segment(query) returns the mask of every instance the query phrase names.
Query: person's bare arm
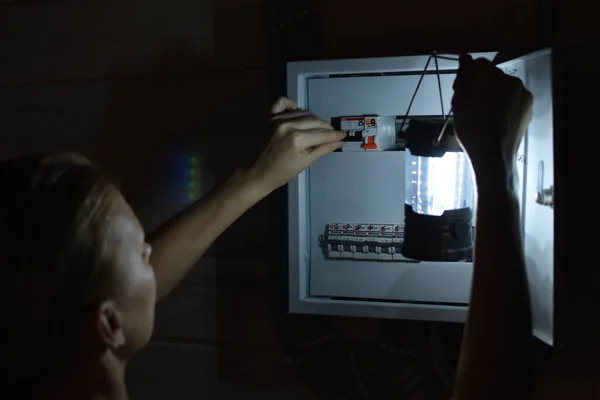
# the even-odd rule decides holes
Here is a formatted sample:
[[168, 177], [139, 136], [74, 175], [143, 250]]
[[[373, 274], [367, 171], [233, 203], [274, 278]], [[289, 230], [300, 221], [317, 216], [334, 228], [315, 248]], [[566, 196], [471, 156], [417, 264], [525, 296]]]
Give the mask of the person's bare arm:
[[264, 197], [267, 193], [250, 175], [248, 171], [240, 171], [235, 174], [223, 187], [188, 207], [161, 226], [148, 237], [148, 241], [153, 250], [151, 258], [151, 262], [155, 270], [157, 285], [157, 300], [161, 299], [173, 289], [202, 256], [214, 240], [229, 226], [247, 210]]
[[532, 333], [531, 312], [523, 249], [519, 202], [516, 189], [516, 153], [524, 132], [531, 118], [532, 97], [519, 80], [508, 76], [488, 62], [461, 57], [461, 68], [455, 84], [454, 110], [456, 131], [473, 164], [479, 193], [475, 237], [474, 269], [469, 310], [460, 357], [455, 395], [457, 400], [528, 399], [533, 397], [532, 366]]
[[513, 172], [508, 172], [508, 176], [491, 174], [487, 176], [481, 173], [478, 179], [479, 197], [477, 215], [475, 258], [469, 313], [460, 358], [456, 393], [459, 400], [508, 398], [513, 399], [528, 398], [531, 394], [531, 316], [519, 214], [519, 202], [514, 188], [507, 182]]
[[306, 111], [299, 111], [291, 100], [282, 98], [271, 109], [274, 134], [269, 144], [255, 165], [250, 170], [237, 172], [222, 188], [193, 204], [161, 226], [147, 238], [153, 249], [151, 262], [155, 270], [157, 285], [157, 302], [172, 290], [196, 263], [215, 239], [247, 210], [275, 189], [284, 184], [319, 158], [341, 147], [344, 133], [335, 131], [330, 125]]

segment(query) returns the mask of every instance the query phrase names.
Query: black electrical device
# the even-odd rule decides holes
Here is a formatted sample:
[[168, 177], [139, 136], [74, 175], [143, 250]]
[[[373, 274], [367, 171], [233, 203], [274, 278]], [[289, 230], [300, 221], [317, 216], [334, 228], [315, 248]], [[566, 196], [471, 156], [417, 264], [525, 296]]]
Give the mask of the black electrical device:
[[[446, 210], [440, 215], [431, 215], [425, 211], [416, 209], [407, 201], [405, 209], [404, 241], [401, 252], [407, 258], [425, 261], [461, 261], [471, 259], [473, 254], [473, 210], [470, 203], [466, 206]], [[442, 119], [423, 119], [413, 118], [405, 132], [407, 157], [407, 169], [412, 168], [416, 165], [422, 166], [423, 171], [429, 168], [425, 174], [416, 178], [416, 184], [420, 185], [418, 191], [419, 200], [424, 202], [431, 201], [431, 196], [447, 196], [453, 193], [423, 193], [430, 189], [430, 182], [422, 182], [428, 180], [428, 176], [433, 170], [431, 164], [437, 159], [442, 159], [448, 153], [460, 153], [462, 149], [454, 133], [452, 122]], [[413, 169], [414, 174], [420, 172]], [[406, 193], [407, 200], [410, 195]]]
[[402, 254], [407, 258], [425, 261], [461, 261], [471, 259], [473, 254], [473, 229], [470, 222], [473, 216], [471, 208], [465, 208], [445, 211], [441, 216], [433, 216], [416, 213], [410, 205], [405, 204], [405, 215], [404, 242], [402, 248]]

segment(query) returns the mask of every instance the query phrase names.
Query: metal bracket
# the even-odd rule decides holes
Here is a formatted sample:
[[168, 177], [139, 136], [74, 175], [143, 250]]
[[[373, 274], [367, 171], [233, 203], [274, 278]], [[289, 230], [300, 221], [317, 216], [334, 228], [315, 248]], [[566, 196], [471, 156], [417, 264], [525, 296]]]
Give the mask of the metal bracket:
[[544, 188], [543, 182], [544, 174], [544, 164], [542, 160], [538, 164], [538, 173], [537, 190], [534, 196], [535, 202], [541, 205], [548, 206], [552, 208], [554, 203], [554, 190], [552, 185], [548, 188]]

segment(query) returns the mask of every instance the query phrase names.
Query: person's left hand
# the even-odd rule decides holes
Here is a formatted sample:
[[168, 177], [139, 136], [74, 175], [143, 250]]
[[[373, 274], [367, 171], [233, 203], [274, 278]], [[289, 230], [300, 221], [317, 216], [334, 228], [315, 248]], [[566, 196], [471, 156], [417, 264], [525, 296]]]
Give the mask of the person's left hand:
[[345, 132], [335, 131], [331, 125], [309, 112], [297, 109], [297, 105], [292, 100], [282, 97], [271, 108], [273, 132], [272, 138], [260, 157], [251, 170], [258, 183], [267, 191], [271, 191], [283, 185], [321, 157], [338, 149], [344, 145], [342, 139], [346, 136]]

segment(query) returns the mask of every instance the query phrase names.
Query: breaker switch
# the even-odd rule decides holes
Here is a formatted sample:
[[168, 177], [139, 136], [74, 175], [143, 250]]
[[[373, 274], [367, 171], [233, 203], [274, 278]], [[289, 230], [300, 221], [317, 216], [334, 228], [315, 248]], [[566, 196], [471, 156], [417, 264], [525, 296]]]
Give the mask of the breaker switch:
[[418, 261], [408, 259], [400, 253], [403, 243], [404, 229], [402, 225], [384, 224], [342, 223], [332, 223], [327, 225], [325, 239], [323, 245], [327, 257], [334, 259], [391, 261], [410, 262], [416, 262]]
[[332, 117], [331, 124], [335, 129], [347, 132], [347, 137], [343, 140], [347, 143], [340, 151], [347, 152], [382, 151], [392, 150], [396, 149], [396, 116], [361, 115], [363, 116], [354, 116]]
[[363, 146], [364, 149], [367, 150], [374, 150], [378, 149], [378, 146], [375, 141], [375, 136], [366, 136], [365, 138], [365, 142]]

